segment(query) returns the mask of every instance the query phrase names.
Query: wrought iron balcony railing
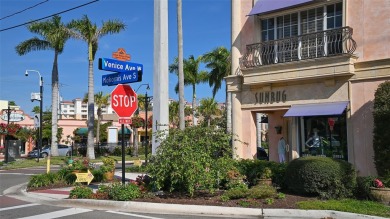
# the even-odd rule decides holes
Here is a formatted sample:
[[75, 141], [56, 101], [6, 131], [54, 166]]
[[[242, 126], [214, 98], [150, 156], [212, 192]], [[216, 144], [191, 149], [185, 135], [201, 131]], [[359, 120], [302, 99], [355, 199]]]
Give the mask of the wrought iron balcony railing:
[[316, 58], [340, 55], [345, 54], [352, 54], [356, 49], [356, 42], [352, 39], [353, 29], [349, 27], [344, 27], [340, 28], [296, 36], [253, 44], [247, 45], [245, 54], [240, 59], [240, 67], [243, 69], [252, 68], [266, 65], [296, 61]]

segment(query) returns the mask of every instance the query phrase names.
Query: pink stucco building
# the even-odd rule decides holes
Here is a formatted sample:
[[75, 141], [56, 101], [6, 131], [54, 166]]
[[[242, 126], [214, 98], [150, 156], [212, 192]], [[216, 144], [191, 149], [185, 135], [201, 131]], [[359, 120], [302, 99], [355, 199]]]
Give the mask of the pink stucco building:
[[390, 26], [389, 17], [390, 3], [386, 0], [258, 0], [232, 0], [232, 73], [226, 79], [229, 91], [232, 95], [232, 130], [245, 144], [235, 140], [236, 154], [242, 158], [252, 158], [256, 156], [257, 133], [255, 129], [261, 126], [255, 116], [262, 114], [268, 117], [269, 158], [274, 161], [279, 161], [278, 142], [283, 137], [288, 145], [284, 151], [287, 161], [303, 156], [326, 156], [346, 160], [353, 164], [360, 175], [376, 175], [373, 157], [373, 118], [372, 113], [374, 94], [379, 85], [390, 78]]

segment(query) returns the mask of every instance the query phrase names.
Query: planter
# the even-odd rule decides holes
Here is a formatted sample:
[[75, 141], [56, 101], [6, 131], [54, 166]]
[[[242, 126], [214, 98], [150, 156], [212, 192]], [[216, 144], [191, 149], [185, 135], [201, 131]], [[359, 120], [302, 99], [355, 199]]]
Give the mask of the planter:
[[265, 185], [272, 186], [272, 179], [259, 179], [258, 181], [258, 185]]
[[108, 171], [110, 172], [105, 172], [104, 175], [104, 179], [108, 181], [112, 181], [114, 178], [114, 173], [116, 172], [112, 171]]
[[380, 188], [370, 187], [370, 198], [375, 201], [381, 202], [388, 205], [390, 204], [390, 188]]

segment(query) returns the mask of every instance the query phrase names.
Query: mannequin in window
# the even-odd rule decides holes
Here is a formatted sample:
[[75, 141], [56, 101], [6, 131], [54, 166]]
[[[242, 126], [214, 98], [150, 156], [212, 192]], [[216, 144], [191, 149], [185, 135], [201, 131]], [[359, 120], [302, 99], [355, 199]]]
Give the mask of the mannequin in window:
[[286, 147], [286, 143], [284, 138], [282, 137], [281, 137], [278, 143], [278, 148], [279, 162], [281, 163], [285, 162], [285, 157]]
[[319, 129], [315, 128], [313, 130], [313, 135], [307, 140], [305, 144], [311, 151], [315, 150], [321, 146], [321, 142], [322, 136], [321, 138], [318, 134], [318, 130]]

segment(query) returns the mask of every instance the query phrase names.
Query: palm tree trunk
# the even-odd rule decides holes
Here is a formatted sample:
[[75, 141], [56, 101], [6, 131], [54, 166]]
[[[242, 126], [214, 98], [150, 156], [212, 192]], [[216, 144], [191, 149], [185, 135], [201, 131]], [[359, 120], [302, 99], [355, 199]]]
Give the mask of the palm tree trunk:
[[58, 141], [57, 137], [58, 123], [58, 92], [59, 88], [58, 81], [58, 66], [57, 62], [58, 56], [58, 52], [55, 52], [52, 73], [52, 125], [51, 146], [51, 155], [54, 156], [58, 156], [58, 145], [57, 147]]
[[[89, 59], [89, 63], [88, 84], [88, 128], [87, 149], [87, 157], [90, 159], [95, 159], [94, 146], [94, 132], [93, 134], [94, 128], [94, 88], [93, 67], [93, 60], [91, 56]], [[92, 45], [89, 45], [90, 49], [89, 53], [92, 53]]]
[[192, 108], [192, 109], [193, 125], [196, 126], [197, 126], [196, 108], [196, 89], [194, 84], [193, 86], [193, 93]]
[[183, 59], [183, 47], [182, 26], [182, 0], [177, 0], [177, 16], [178, 36], [178, 54], [179, 82], [179, 124], [180, 130], [184, 130], [185, 128], [184, 104], [184, 80]]
[[100, 144], [100, 124], [102, 115], [102, 111], [100, 107], [99, 107], [97, 111], [98, 120], [97, 122], [96, 137], [96, 143], [99, 144]]

